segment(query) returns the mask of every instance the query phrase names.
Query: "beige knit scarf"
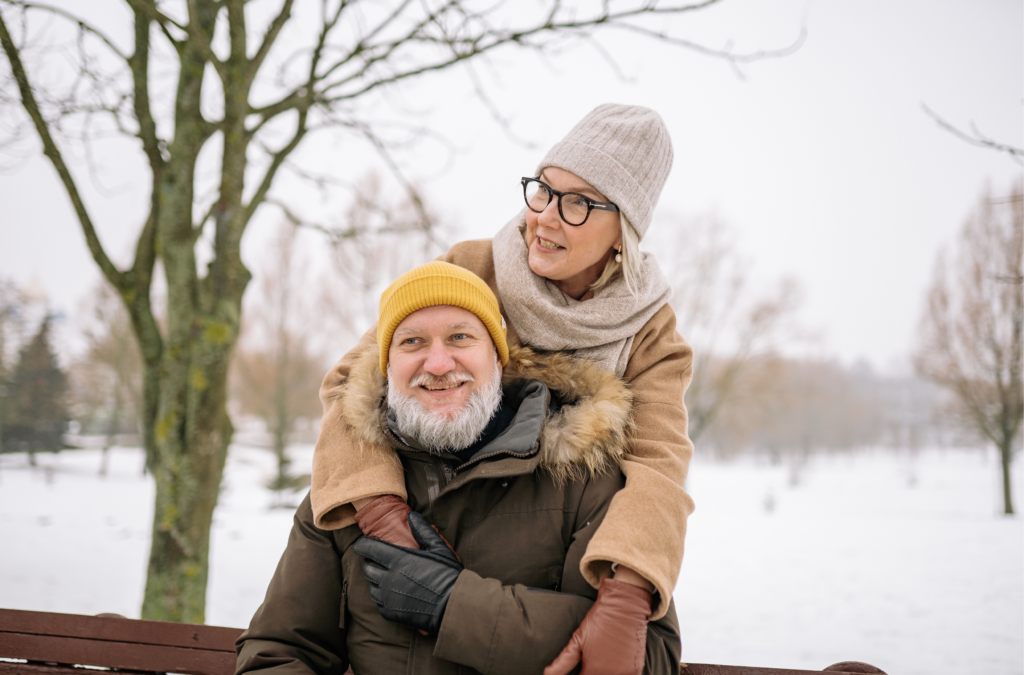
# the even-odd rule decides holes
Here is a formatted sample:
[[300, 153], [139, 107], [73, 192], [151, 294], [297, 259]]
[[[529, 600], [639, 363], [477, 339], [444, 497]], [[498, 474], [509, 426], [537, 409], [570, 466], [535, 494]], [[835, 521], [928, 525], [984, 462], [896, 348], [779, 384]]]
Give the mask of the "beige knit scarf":
[[669, 300], [672, 292], [653, 255], [644, 252], [637, 296], [631, 294], [620, 274], [591, 298], [581, 302], [563, 294], [552, 282], [532, 272], [528, 263], [528, 250], [525, 240], [525, 208], [496, 234], [492, 244], [497, 284], [504, 308], [523, 343], [542, 350], [573, 350], [577, 356], [595, 361], [601, 367], [621, 377], [625, 371], [634, 336]]

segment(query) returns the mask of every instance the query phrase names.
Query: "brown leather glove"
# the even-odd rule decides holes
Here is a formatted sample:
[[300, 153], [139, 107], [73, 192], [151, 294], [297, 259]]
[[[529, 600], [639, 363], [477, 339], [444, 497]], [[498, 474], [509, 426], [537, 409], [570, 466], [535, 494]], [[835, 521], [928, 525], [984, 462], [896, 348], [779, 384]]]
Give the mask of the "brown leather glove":
[[648, 617], [651, 612], [651, 593], [641, 587], [606, 577], [601, 584], [597, 599], [564, 649], [544, 671], [544, 675], [567, 675], [582, 659], [582, 675], [640, 675], [644, 667]]
[[411, 509], [403, 500], [394, 495], [383, 495], [374, 499], [356, 512], [354, 519], [364, 535], [378, 539], [399, 546], [419, 550], [420, 547], [413, 536], [408, 521], [408, 515]]

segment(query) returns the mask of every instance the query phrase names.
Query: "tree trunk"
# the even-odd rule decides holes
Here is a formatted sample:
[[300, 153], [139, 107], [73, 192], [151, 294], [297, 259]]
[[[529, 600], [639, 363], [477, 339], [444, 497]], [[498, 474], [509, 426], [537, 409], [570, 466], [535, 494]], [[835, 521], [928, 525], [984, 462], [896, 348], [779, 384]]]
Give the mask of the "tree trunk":
[[279, 413], [276, 417], [274, 432], [274, 445], [273, 449], [277, 463], [277, 474], [275, 479], [271, 486], [274, 490], [283, 490], [288, 486], [289, 480], [289, 474], [290, 460], [287, 455], [287, 437], [288, 433], [287, 422], [287, 418], [283, 419], [282, 419]]
[[275, 384], [275, 407], [273, 431], [273, 448], [277, 464], [277, 475], [269, 487], [280, 493], [289, 487], [289, 474], [290, 460], [287, 454], [288, 436], [290, 423], [287, 406], [285, 387], [283, 380], [288, 375], [279, 368], [277, 374], [277, 380]]
[[154, 432], [157, 459], [151, 467], [156, 485], [152, 540], [142, 614], [147, 619], [204, 624], [210, 531], [229, 444], [233, 430], [226, 409], [226, 370], [238, 328], [204, 320], [209, 325], [185, 345], [170, 344], [163, 365], [163, 377], [160, 383], [160, 410]]
[[290, 346], [287, 330], [287, 320], [291, 269], [290, 264], [291, 248], [290, 243], [282, 253], [285, 259], [278, 297], [276, 336], [276, 356], [274, 386], [275, 403], [274, 412], [274, 450], [277, 461], [277, 476], [273, 487], [280, 492], [288, 488], [288, 469], [290, 463], [286, 453], [287, 439], [291, 424], [288, 406], [289, 390], [289, 352]]
[[181, 231], [180, 213], [189, 214], [191, 181], [178, 195], [182, 209], [161, 208], [169, 222], [161, 224], [162, 257], [167, 275], [168, 297], [167, 337], [156, 383], [146, 383], [158, 390], [158, 412], [145, 435], [154, 440], [154, 460], [151, 466], [157, 489], [148, 573], [142, 615], [146, 619], [197, 623], [204, 623], [210, 529], [233, 428], [226, 410], [228, 364], [238, 335], [242, 295], [249, 278], [245, 268], [233, 271], [227, 284], [215, 285], [209, 273], [203, 280], [198, 278], [189, 227]]
[[1004, 509], [1004, 515], [1012, 515], [1015, 513], [1013, 505], [1011, 480], [1012, 476], [1013, 437], [1005, 439], [999, 446], [1001, 465]]
[[[195, 45], [188, 42], [180, 54], [181, 68], [176, 95], [174, 140], [156, 186], [155, 215], [157, 247], [167, 281], [167, 328], [158, 368], [146, 368], [144, 392], [157, 394], [155, 418], [147, 417], [145, 436], [153, 442], [152, 467], [156, 488], [152, 540], [142, 612], [143, 619], [204, 623], [210, 532], [228, 448], [233, 430], [226, 408], [228, 366], [239, 331], [242, 296], [250, 277], [239, 256], [241, 202], [245, 164], [245, 143], [230, 120], [223, 122], [225, 160], [235, 160], [222, 168], [220, 197], [214, 217], [216, 256], [200, 279], [194, 246], [199, 233], [192, 223], [196, 159], [212, 130], [200, 112], [205, 61]], [[204, 3], [195, 17], [205, 31], [212, 30], [216, 7]]]
[[[206, 587], [208, 574], [209, 536], [232, 428], [222, 405], [221, 411], [182, 425], [190, 430], [182, 441], [165, 437], [158, 445], [160, 458], [153, 470], [157, 490], [147, 580], [141, 616], [148, 619], [204, 624]], [[189, 393], [180, 390], [177, 405], [180, 412]], [[177, 364], [186, 369], [187, 364]]]

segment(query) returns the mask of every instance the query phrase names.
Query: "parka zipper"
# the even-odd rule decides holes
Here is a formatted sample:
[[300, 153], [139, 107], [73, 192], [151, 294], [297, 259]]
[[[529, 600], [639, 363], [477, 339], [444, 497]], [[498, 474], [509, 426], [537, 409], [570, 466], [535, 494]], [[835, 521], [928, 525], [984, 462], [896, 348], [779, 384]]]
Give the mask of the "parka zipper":
[[455, 476], [455, 472], [447, 461], [438, 457], [433, 457], [433, 464], [427, 473], [428, 477], [428, 500], [432, 508], [436, 499], [444, 488], [448, 485]]

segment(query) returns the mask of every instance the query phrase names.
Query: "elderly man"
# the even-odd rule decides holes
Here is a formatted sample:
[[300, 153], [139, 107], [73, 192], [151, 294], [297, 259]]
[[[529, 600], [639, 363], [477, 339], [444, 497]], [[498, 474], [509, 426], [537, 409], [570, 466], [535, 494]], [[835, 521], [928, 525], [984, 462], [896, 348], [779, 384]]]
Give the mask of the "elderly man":
[[[315, 528], [308, 495], [297, 511], [289, 541], [261, 607], [238, 643], [238, 673], [274, 668], [283, 673], [340, 673], [350, 666], [355, 673], [539, 673], [557, 657], [559, 671], [568, 672], [578, 657], [569, 638], [600, 640], [611, 650], [629, 640], [646, 641], [645, 661], [635, 671], [676, 674], [679, 670], [679, 638], [674, 607], [660, 621], [648, 623], [652, 598], [646, 589], [607, 577], [598, 592], [580, 575], [580, 559], [614, 495], [625, 483], [616, 463], [625, 446], [632, 399], [620, 380], [584, 361], [560, 354], [538, 354], [526, 349], [509, 350], [498, 302], [486, 284], [472, 273], [447, 263], [433, 261], [400, 277], [381, 297], [377, 349], [366, 349], [355, 359], [342, 403], [346, 420], [369, 453], [382, 446], [396, 448], [405, 472], [408, 501], [383, 496], [360, 508], [355, 526], [329, 532]], [[587, 616], [596, 600], [606, 611]], [[584, 671], [599, 672], [601, 663], [586, 663]], [[598, 625], [576, 631], [585, 618]]]

